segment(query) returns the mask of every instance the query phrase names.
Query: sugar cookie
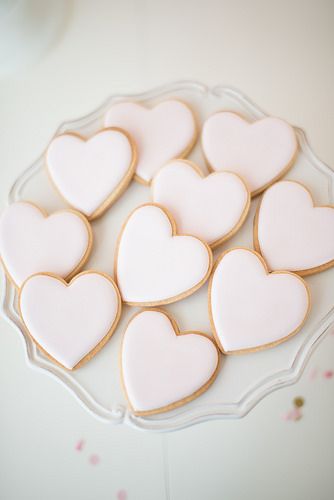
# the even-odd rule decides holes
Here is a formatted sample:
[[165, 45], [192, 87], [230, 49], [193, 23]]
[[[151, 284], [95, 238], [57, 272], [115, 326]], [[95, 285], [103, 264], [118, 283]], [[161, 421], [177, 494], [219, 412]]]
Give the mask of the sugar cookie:
[[227, 172], [215, 172], [206, 177], [197, 165], [187, 160], [173, 160], [157, 172], [151, 185], [154, 202], [158, 203], [168, 209], [174, 218], [180, 233], [195, 235], [205, 241], [213, 248], [229, 238], [239, 229], [245, 220], [250, 206], [250, 194], [245, 184], [240, 177], [233, 173]]
[[46, 156], [48, 171], [53, 183], [61, 195], [71, 206], [84, 214], [91, 220], [98, 217], [118, 199], [130, 182], [134, 174], [136, 161], [136, 151], [134, 142], [126, 132], [118, 128], [108, 128], [100, 131], [87, 140], [75, 133], [69, 132], [55, 137], [49, 145]]
[[7, 207], [0, 218], [0, 254], [5, 270], [16, 286], [20, 286], [27, 277], [38, 272], [49, 272], [54, 273], [66, 279], [72, 277], [85, 263], [91, 251], [93, 235], [90, 225], [84, 216], [73, 210], [62, 210], [49, 215], [44, 210], [29, 202], [21, 201], [12, 204]]
[[130, 321], [123, 336], [121, 359], [122, 382], [132, 410], [137, 415], [150, 415], [174, 409], [196, 398], [210, 386], [217, 375], [219, 363], [219, 354], [214, 342], [207, 336], [199, 332], [180, 332], [175, 321], [165, 312], [154, 309], [140, 312], [134, 315]]
[[205, 282], [209, 275], [212, 267], [212, 254], [209, 246], [196, 237], [179, 235], [177, 233], [175, 224], [169, 213], [161, 206], [154, 204], [145, 204], [136, 208], [128, 217], [119, 236], [115, 256], [115, 275], [123, 300], [131, 305], [143, 305], [150, 306], [170, 303], [181, 299], [193, 293]]
[[310, 308], [310, 296], [307, 283], [300, 277], [287, 271], [268, 273], [265, 262], [260, 255], [252, 250], [244, 248], [236, 248], [225, 251], [217, 260], [209, 285], [209, 314], [215, 338], [222, 352], [226, 354], [237, 354], [272, 347], [286, 340], [295, 334], [304, 324]]
[[119, 292], [113, 280], [105, 274], [92, 271], [84, 271], [73, 278], [69, 284], [58, 277], [47, 273], [35, 274], [25, 281], [19, 293], [19, 311], [23, 322], [28, 333], [41, 350], [51, 359], [69, 370], [79, 367], [94, 356], [107, 342], [116, 328], [121, 312], [121, 301]]
[[202, 133], [202, 147], [209, 166], [213, 170], [226, 170], [234, 172], [241, 176], [247, 185], [253, 197], [259, 193], [287, 172], [293, 164], [297, 154], [298, 146], [297, 140], [294, 130], [289, 124], [278, 118], [268, 117], [249, 123], [236, 113], [225, 111], [221, 111], [210, 116], [204, 123]]
[[281, 181], [270, 187], [264, 194], [258, 207], [254, 223], [254, 246], [264, 257], [270, 269], [276, 270], [283, 269], [290, 270], [302, 275], [306, 275], [321, 271], [334, 265], [334, 206], [315, 206], [310, 192], [301, 184], [295, 181]]
[[185, 157], [191, 150], [196, 140], [197, 130], [195, 119], [191, 109], [182, 101], [171, 99], [161, 102], [152, 108], [148, 108], [135, 102], [121, 102], [113, 105], [105, 116], [105, 126], [118, 126], [128, 131], [136, 142], [138, 153], [138, 161], [136, 169], [136, 179], [148, 185], [159, 168], [172, 159]]

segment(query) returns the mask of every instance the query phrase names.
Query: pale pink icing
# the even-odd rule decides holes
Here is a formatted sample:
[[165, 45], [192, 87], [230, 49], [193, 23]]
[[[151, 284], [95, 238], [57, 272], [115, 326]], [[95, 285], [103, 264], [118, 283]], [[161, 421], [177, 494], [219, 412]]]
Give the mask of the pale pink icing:
[[218, 354], [213, 342], [204, 336], [193, 333], [177, 336], [171, 322], [165, 314], [157, 311], [144, 311], [134, 317], [130, 322], [125, 332], [122, 349], [122, 365], [123, 379], [128, 397], [132, 407], [136, 411], [148, 411], [161, 408], [183, 399], [192, 394], [206, 384], [216, 371], [218, 362]]
[[88, 248], [90, 237], [87, 226], [79, 214], [64, 210], [45, 217], [38, 208], [28, 202], [16, 202], [6, 208], [0, 219], [0, 254], [5, 266], [13, 280], [19, 287], [29, 275], [39, 272], [51, 272], [65, 278], [80, 263]]
[[302, 279], [297, 276], [285, 273], [279, 274], [267, 274], [259, 256], [246, 249], [235, 249], [226, 253], [220, 261], [212, 277], [211, 294], [211, 308], [212, 318], [216, 334], [225, 352], [254, 348], [270, 343], [279, 341], [297, 329], [302, 323], [307, 313], [309, 305], [309, 298], [306, 286]]
[[20, 299], [20, 309], [24, 322], [35, 341], [50, 355], [67, 368], [71, 369], [105, 337], [113, 326], [118, 313], [119, 301], [115, 286], [111, 281], [100, 274], [89, 272], [74, 279], [68, 287], [56, 278], [45, 275], [36, 275], [29, 279], [22, 288]]
[[124, 301], [144, 303], [166, 301], [171, 298], [187, 292], [205, 278], [210, 266], [210, 253], [206, 246], [199, 240], [191, 236], [173, 236], [170, 220], [162, 209], [154, 205], [145, 205], [136, 209], [127, 221], [119, 243], [117, 261], [117, 281]]
[[103, 130], [86, 141], [70, 133], [57, 136], [51, 143], [47, 152], [47, 165], [52, 180], [61, 194], [68, 202], [72, 206], [88, 216], [92, 215], [112, 193], [116, 189], [128, 172], [132, 163], [133, 155], [132, 147], [126, 135], [119, 131], [113, 130]]
[[150, 109], [134, 102], [123, 102], [113, 105], [107, 113], [105, 119], [105, 126], [118, 126], [128, 131], [135, 141], [138, 151], [138, 160], [136, 172], [138, 176], [146, 182], [150, 182], [152, 178], [159, 168], [172, 159], [181, 156], [185, 150], [187, 150], [195, 138], [196, 130], [196, 124], [191, 110], [183, 103], [177, 100], [168, 100], [157, 104], [154, 108]]
[[191, 234], [200, 238], [210, 244], [222, 238], [235, 228], [247, 208], [249, 197], [247, 189], [241, 179], [233, 173], [225, 172], [218, 172], [203, 178], [187, 161], [179, 160], [174, 160], [158, 171], [152, 184], [153, 201], [166, 207], [173, 215], [180, 233]]
[[253, 123], [249, 123], [235, 113], [222, 111], [211, 115], [203, 125], [202, 136], [202, 145], [204, 153], [209, 163], [214, 170], [228, 170], [239, 174], [247, 184], [251, 192], [259, 191], [267, 184], [271, 182], [293, 161], [297, 148], [297, 140], [293, 128], [287, 123], [277, 118], [269, 117], [261, 119]]
[[271, 269], [304, 270], [316, 267], [327, 263], [334, 259], [334, 208], [326, 207], [314, 207], [312, 199], [308, 191], [301, 185], [295, 182], [283, 181], [275, 184], [265, 192], [261, 203], [258, 220], [258, 229], [257, 233], [261, 251]]

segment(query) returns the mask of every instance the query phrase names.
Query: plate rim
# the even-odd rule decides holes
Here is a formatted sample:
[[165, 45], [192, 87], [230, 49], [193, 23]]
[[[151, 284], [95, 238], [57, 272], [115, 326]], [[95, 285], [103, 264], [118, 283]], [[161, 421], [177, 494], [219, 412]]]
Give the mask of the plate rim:
[[[125, 423], [135, 428], [148, 431], [167, 432], [178, 430], [203, 422], [211, 420], [238, 418], [244, 417], [263, 399], [272, 392], [295, 383], [299, 380], [313, 352], [334, 324], [334, 306], [330, 309], [304, 340], [298, 349], [290, 368], [279, 371], [262, 379], [245, 392], [237, 403], [210, 405], [209, 411], [204, 403], [188, 410], [186, 405], [166, 424], [166, 420], [162, 418], [143, 417], [132, 415], [124, 405], [116, 405], [110, 410], [105, 408], [78, 382], [50, 361], [40, 356], [38, 350], [25, 333], [15, 310], [16, 294], [2, 267], [1, 272], [1, 281], [4, 285], [1, 296], [1, 314], [19, 333], [25, 347], [25, 358], [28, 365], [33, 368], [45, 372], [64, 386], [70, 391], [83, 407], [99, 420], [115, 424]], [[67, 130], [88, 124], [102, 115], [107, 107], [120, 100], [129, 99], [138, 101], [157, 98], [170, 93], [185, 90], [190, 90], [219, 97], [226, 95], [240, 103], [254, 119], [269, 115], [238, 89], [230, 86], [218, 85], [211, 87], [197, 81], [182, 80], [155, 87], [142, 93], [118, 94], [112, 95], [106, 99], [93, 111], [78, 118], [62, 122], [52, 137]], [[334, 170], [317, 156], [308, 141], [306, 132], [301, 127], [293, 126], [296, 132], [300, 148], [318, 170], [326, 176], [328, 185], [328, 198], [332, 201], [334, 197]], [[41, 155], [17, 177], [9, 191], [7, 202], [9, 204], [20, 199], [20, 193], [26, 182], [43, 167], [45, 150]]]

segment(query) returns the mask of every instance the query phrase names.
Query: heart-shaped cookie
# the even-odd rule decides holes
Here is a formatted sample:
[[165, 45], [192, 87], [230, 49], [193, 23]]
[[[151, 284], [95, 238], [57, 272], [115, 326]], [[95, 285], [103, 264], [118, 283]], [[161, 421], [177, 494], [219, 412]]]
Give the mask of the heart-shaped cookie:
[[227, 170], [237, 173], [246, 183], [253, 196], [258, 194], [284, 174], [292, 166], [297, 154], [298, 144], [294, 130], [289, 124], [278, 118], [268, 117], [250, 123], [235, 113], [224, 111], [211, 115], [204, 123], [202, 133], [202, 143], [203, 151], [209, 166], [213, 170]]
[[77, 275], [69, 284], [57, 276], [45, 273], [33, 275], [24, 282], [19, 294], [19, 312], [27, 331], [38, 346], [47, 356], [69, 370], [79, 367], [99, 351], [109, 339], [117, 326], [121, 313], [121, 301], [119, 292], [113, 280], [107, 275], [92, 271], [85, 271]]
[[152, 183], [153, 201], [167, 208], [174, 218], [179, 231], [184, 234], [191, 234], [200, 238], [205, 241], [213, 248], [229, 238], [241, 227], [247, 215], [250, 204], [250, 195], [246, 186], [240, 177], [233, 173], [227, 172], [216, 172], [206, 177], [204, 175], [197, 165], [187, 160], [174, 160], [159, 170]]
[[131, 305], [143, 305], [150, 306], [170, 303], [181, 299], [195, 292], [206, 280], [210, 273], [212, 265], [212, 254], [209, 246], [196, 237], [177, 235], [174, 221], [168, 212], [161, 206], [154, 204], [145, 204], [135, 209], [127, 219], [119, 236], [115, 257], [115, 275], [123, 300]]
[[91, 220], [101, 215], [119, 197], [129, 184], [134, 174], [136, 161], [136, 151], [134, 143], [126, 132], [117, 128], [109, 128], [100, 131], [87, 140], [75, 133], [66, 133], [55, 137], [50, 144], [47, 151], [47, 167], [52, 181], [61, 195], [71, 206], [84, 214]]
[[250, 249], [242, 248], [236, 248], [225, 251], [217, 260], [209, 285], [209, 314], [215, 338], [222, 352], [226, 354], [237, 354], [272, 347], [286, 340], [296, 333], [304, 323], [308, 314], [310, 306], [310, 296], [307, 284], [302, 278], [289, 272], [278, 272], [268, 273], [265, 262], [260, 255]]
[[196, 140], [197, 130], [195, 119], [191, 109], [182, 101], [171, 99], [160, 103], [151, 109], [134, 102], [121, 102], [113, 105], [107, 113], [105, 119], [105, 126], [117, 126], [127, 130], [136, 143], [138, 154], [138, 161], [136, 169], [136, 179], [146, 184], [150, 183], [155, 173], [166, 163], [172, 159], [185, 157], [191, 150]]
[[281, 181], [270, 187], [264, 194], [258, 207], [254, 223], [254, 246], [264, 257], [270, 269], [275, 270], [284, 269], [293, 271], [301, 275], [306, 275], [321, 271], [334, 265], [334, 206], [315, 206], [310, 192], [302, 185], [295, 181]]
[[46, 212], [30, 202], [16, 202], [7, 207], [1, 216], [0, 223], [0, 253], [2, 262], [9, 276], [16, 286], [20, 286], [27, 277], [38, 272], [51, 272], [69, 280], [84, 264], [89, 256], [92, 245], [92, 231], [90, 225], [84, 216], [73, 210], [61, 210], [48, 216]]
[[158, 310], [147, 310], [138, 313], [130, 320], [123, 337], [121, 357], [122, 380], [126, 395], [133, 412], [137, 415], [150, 415], [170, 410], [191, 401], [205, 391], [213, 382], [217, 374], [219, 363], [219, 355], [216, 346], [208, 336], [198, 332], [180, 332], [175, 321], [165, 312]]

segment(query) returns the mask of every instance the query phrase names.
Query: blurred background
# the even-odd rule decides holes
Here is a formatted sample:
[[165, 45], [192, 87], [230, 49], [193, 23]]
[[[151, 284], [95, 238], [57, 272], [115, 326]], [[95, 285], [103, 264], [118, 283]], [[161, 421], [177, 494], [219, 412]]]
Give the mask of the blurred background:
[[[334, 29], [334, 4], [332, 0], [195, 0], [121, 0], [53, 0], [0, 0], [0, 203], [4, 206], [11, 185], [20, 172], [39, 155], [61, 122], [89, 113], [110, 95], [120, 93], [137, 93], [175, 80], [194, 79], [209, 85], [224, 84], [239, 88], [264, 110], [304, 129], [316, 154], [329, 165], [334, 165], [333, 131], [334, 127]], [[300, 381], [269, 396], [242, 420], [210, 422], [170, 434], [152, 434], [101, 423], [79, 406], [76, 400], [55, 381], [27, 367], [20, 336], [1, 317], [0, 322], [0, 500], [112, 500], [268, 500], [331, 500], [334, 496], [333, 460], [334, 452], [334, 335], [329, 333], [312, 357]]]

